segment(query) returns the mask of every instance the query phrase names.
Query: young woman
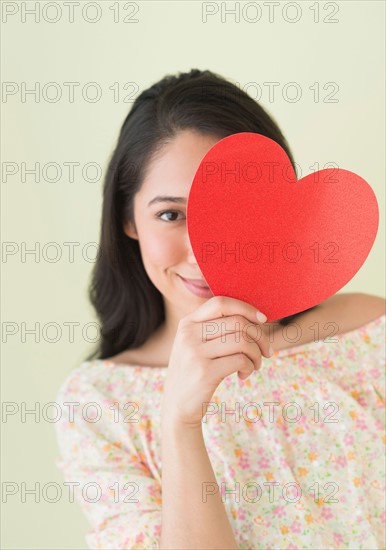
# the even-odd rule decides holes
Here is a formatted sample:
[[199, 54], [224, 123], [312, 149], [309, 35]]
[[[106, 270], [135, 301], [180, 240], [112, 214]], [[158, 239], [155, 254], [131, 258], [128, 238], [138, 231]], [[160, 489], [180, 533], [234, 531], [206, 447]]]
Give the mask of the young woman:
[[[58, 465], [67, 481], [77, 482], [75, 494], [93, 528], [85, 537], [91, 549], [153, 549], [381, 548], [385, 532], [383, 447], [385, 442], [383, 365], [384, 357], [385, 299], [367, 294], [337, 294], [309, 310], [270, 323], [250, 304], [228, 297], [211, 295], [193, 254], [186, 227], [186, 202], [193, 177], [205, 153], [221, 138], [240, 132], [257, 132], [279, 142], [295, 165], [281, 130], [263, 108], [233, 84], [209, 71], [194, 70], [158, 81], [137, 98], [123, 125], [105, 179], [99, 256], [93, 274], [89, 295], [101, 322], [100, 347], [66, 377], [56, 398], [67, 412], [56, 425], [61, 456]], [[226, 339], [221, 331], [203, 339], [204, 323], [226, 323]], [[245, 338], [245, 327], [257, 325]], [[331, 325], [338, 329], [331, 339]], [[315, 323], [319, 332], [315, 341]]]

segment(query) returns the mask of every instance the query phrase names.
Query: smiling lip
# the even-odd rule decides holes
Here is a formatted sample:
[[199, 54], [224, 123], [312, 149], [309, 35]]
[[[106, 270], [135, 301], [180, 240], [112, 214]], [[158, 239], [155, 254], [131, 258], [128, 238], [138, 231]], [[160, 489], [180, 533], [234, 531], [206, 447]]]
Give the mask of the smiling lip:
[[188, 279], [181, 276], [180, 276], [182, 279], [192, 285], [197, 286], [197, 288], [202, 288], [207, 289], [209, 288], [206, 282], [201, 279]]
[[204, 298], [210, 298], [214, 296], [210, 289], [204, 281], [200, 280], [185, 279], [179, 275], [179, 276], [183, 283], [186, 288], [193, 294], [199, 297]]

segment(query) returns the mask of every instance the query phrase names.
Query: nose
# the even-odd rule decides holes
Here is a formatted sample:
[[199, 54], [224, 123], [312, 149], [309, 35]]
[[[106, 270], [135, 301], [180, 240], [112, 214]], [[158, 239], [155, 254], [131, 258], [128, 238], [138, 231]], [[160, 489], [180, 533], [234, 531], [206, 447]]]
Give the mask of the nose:
[[189, 263], [189, 264], [197, 266], [198, 264], [191, 245], [188, 233], [188, 231], [186, 231], [186, 241], [187, 255], [187, 259]]

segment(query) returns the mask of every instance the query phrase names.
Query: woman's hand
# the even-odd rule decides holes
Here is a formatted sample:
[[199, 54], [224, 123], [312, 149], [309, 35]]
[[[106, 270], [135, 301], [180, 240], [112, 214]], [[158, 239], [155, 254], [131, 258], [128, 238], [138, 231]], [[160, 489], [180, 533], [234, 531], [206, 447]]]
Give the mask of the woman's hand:
[[206, 403], [210, 402], [214, 392], [223, 379], [236, 371], [240, 379], [245, 379], [255, 370], [261, 367], [261, 356], [270, 357], [268, 338], [259, 325], [263, 324], [256, 316], [257, 310], [250, 304], [230, 297], [216, 296], [207, 301], [191, 314], [186, 316], [180, 320], [170, 357], [165, 384], [162, 409], [162, 424], [170, 426], [176, 423], [195, 427], [200, 426], [207, 409]]

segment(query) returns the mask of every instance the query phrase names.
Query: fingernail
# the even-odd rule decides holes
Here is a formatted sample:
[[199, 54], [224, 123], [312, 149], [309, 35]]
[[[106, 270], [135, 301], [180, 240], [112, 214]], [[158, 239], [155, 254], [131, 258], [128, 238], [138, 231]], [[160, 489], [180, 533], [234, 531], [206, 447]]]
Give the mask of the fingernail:
[[267, 318], [262, 312], [258, 311], [256, 312], [256, 316], [259, 322], [263, 323], [267, 321]]
[[274, 352], [272, 347], [270, 344], [269, 349], [269, 354], [270, 358], [272, 356]]

